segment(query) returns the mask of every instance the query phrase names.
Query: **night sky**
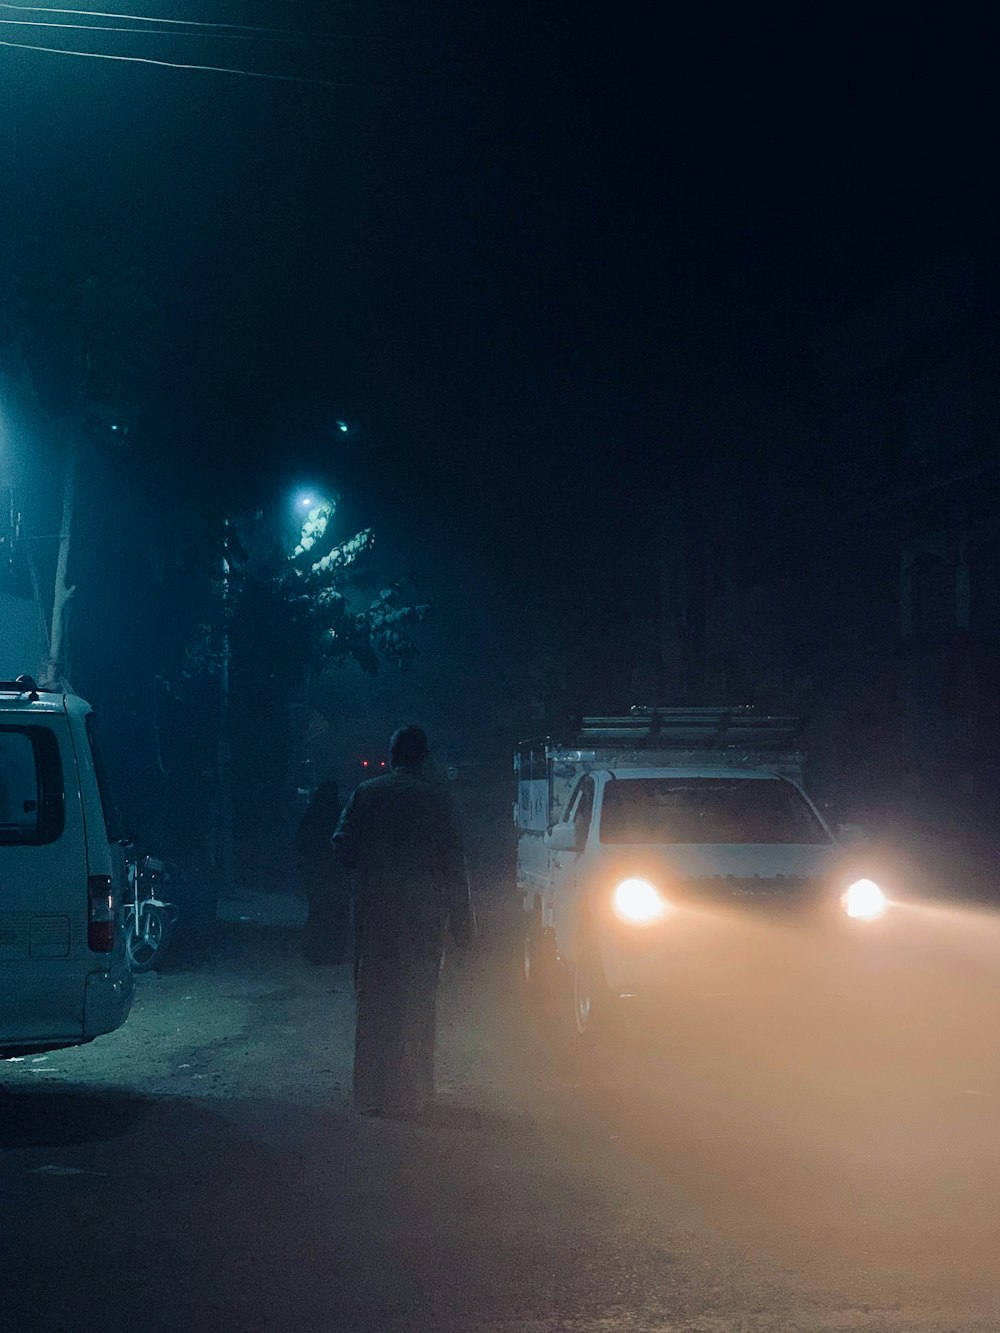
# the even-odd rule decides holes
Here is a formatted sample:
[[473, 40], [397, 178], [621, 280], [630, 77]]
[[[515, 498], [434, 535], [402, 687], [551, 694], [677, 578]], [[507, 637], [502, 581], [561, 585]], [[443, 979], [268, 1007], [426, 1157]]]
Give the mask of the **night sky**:
[[635, 509], [701, 455], [740, 449], [769, 467], [769, 421], [796, 397], [810, 333], [948, 251], [988, 251], [995, 214], [995, 80], [985, 77], [978, 34], [954, 24], [858, 25], [816, 17], [796, 27], [774, 14], [701, 20], [681, 7], [494, 3], [375, 5], [150, 0], [137, 13], [272, 26], [286, 33], [143, 37], [4, 28], [5, 39], [243, 68], [334, 82], [334, 87], [0, 50], [4, 114], [17, 126], [17, 225], [58, 256], [71, 243], [142, 264], [156, 297], [161, 345], [138, 438], [152, 465], [179, 487], [215, 487], [228, 505], [252, 507], [305, 478], [340, 485], [350, 519], [375, 524], [390, 559], [421, 576], [430, 600], [473, 599], [476, 613], [516, 619], [524, 599], [541, 606], [568, 587], [599, 530], [604, 556], [629, 543]]

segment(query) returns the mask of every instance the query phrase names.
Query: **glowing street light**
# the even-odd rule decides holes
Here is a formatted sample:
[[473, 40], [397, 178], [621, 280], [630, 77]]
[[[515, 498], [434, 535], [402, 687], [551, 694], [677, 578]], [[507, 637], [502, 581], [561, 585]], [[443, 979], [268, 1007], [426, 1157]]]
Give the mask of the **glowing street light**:
[[297, 513], [296, 522], [299, 527], [299, 537], [291, 558], [296, 559], [311, 551], [324, 536], [337, 507], [337, 499], [308, 489], [295, 494], [294, 505]]

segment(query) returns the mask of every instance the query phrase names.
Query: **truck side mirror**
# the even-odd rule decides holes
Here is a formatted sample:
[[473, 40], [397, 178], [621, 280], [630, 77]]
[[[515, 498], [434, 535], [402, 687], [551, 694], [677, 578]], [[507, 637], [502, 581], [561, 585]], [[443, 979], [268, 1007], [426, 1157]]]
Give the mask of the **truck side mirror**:
[[575, 852], [579, 850], [576, 827], [573, 823], [557, 823], [550, 827], [545, 836], [544, 841], [545, 846], [551, 850], [560, 851], [570, 851]]

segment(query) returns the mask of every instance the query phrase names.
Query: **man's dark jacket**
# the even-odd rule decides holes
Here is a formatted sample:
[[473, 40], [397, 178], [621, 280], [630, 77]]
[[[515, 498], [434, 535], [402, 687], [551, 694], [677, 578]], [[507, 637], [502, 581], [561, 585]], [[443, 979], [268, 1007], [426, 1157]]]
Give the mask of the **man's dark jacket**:
[[402, 768], [358, 785], [343, 812], [332, 842], [339, 861], [355, 869], [355, 915], [362, 953], [374, 949], [393, 953], [415, 934], [441, 940], [447, 925], [459, 943], [465, 943], [473, 929], [469, 889], [460, 839], [447, 791], [422, 776], [418, 769]]

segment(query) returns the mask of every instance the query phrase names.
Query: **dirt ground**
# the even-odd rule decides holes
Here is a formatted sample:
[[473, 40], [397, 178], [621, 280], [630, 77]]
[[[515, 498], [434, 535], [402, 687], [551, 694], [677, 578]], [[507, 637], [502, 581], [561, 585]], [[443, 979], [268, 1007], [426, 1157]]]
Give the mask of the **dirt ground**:
[[[960, 1282], [929, 1280], [925, 1251], [935, 1232], [919, 1225], [926, 1201], [912, 1192], [927, 1154], [970, 1126], [968, 1097], [951, 1120], [901, 1123], [897, 1109], [852, 1123], [852, 1138], [808, 1134], [824, 1104], [836, 1126], [845, 1108], [830, 1091], [836, 1040], [828, 1045], [826, 1071], [801, 1063], [817, 1043], [811, 1016], [784, 1011], [782, 1038], [763, 1047], [753, 1023], [725, 1021], [726, 1041], [707, 1046], [703, 1030], [673, 1028], [669, 1041], [586, 1053], [565, 1042], [559, 1012], [529, 1019], [517, 998], [513, 905], [482, 904], [485, 937], [473, 952], [448, 959], [441, 993], [437, 1116], [422, 1125], [364, 1120], [349, 1105], [353, 1002], [348, 968], [304, 964], [295, 925], [268, 925], [250, 909], [224, 924], [211, 948], [139, 980], [135, 1008], [124, 1029], [87, 1047], [3, 1065], [0, 1233], [6, 1296], [0, 1328], [73, 1328], [100, 1301], [102, 1328], [429, 1330], [504, 1333], [604, 1330], [668, 1333], [855, 1333], [995, 1330], [1000, 1324], [987, 1273], [997, 1215], [982, 1197], [969, 1217], [976, 1260]], [[981, 1149], [994, 1127], [996, 1089], [980, 1088], [974, 1141]], [[968, 1162], [951, 1163], [934, 1188], [967, 1190]], [[875, 1145], [889, 1174], [880, 1184], [857, 1170]], [[963, 1242], [953, 1210], [937, 1228], [946, 1250]], [[876, 1135], [899, 1128], [895, 1165]], [[874, 1245], [858, 1242], [867, 1225]]]

